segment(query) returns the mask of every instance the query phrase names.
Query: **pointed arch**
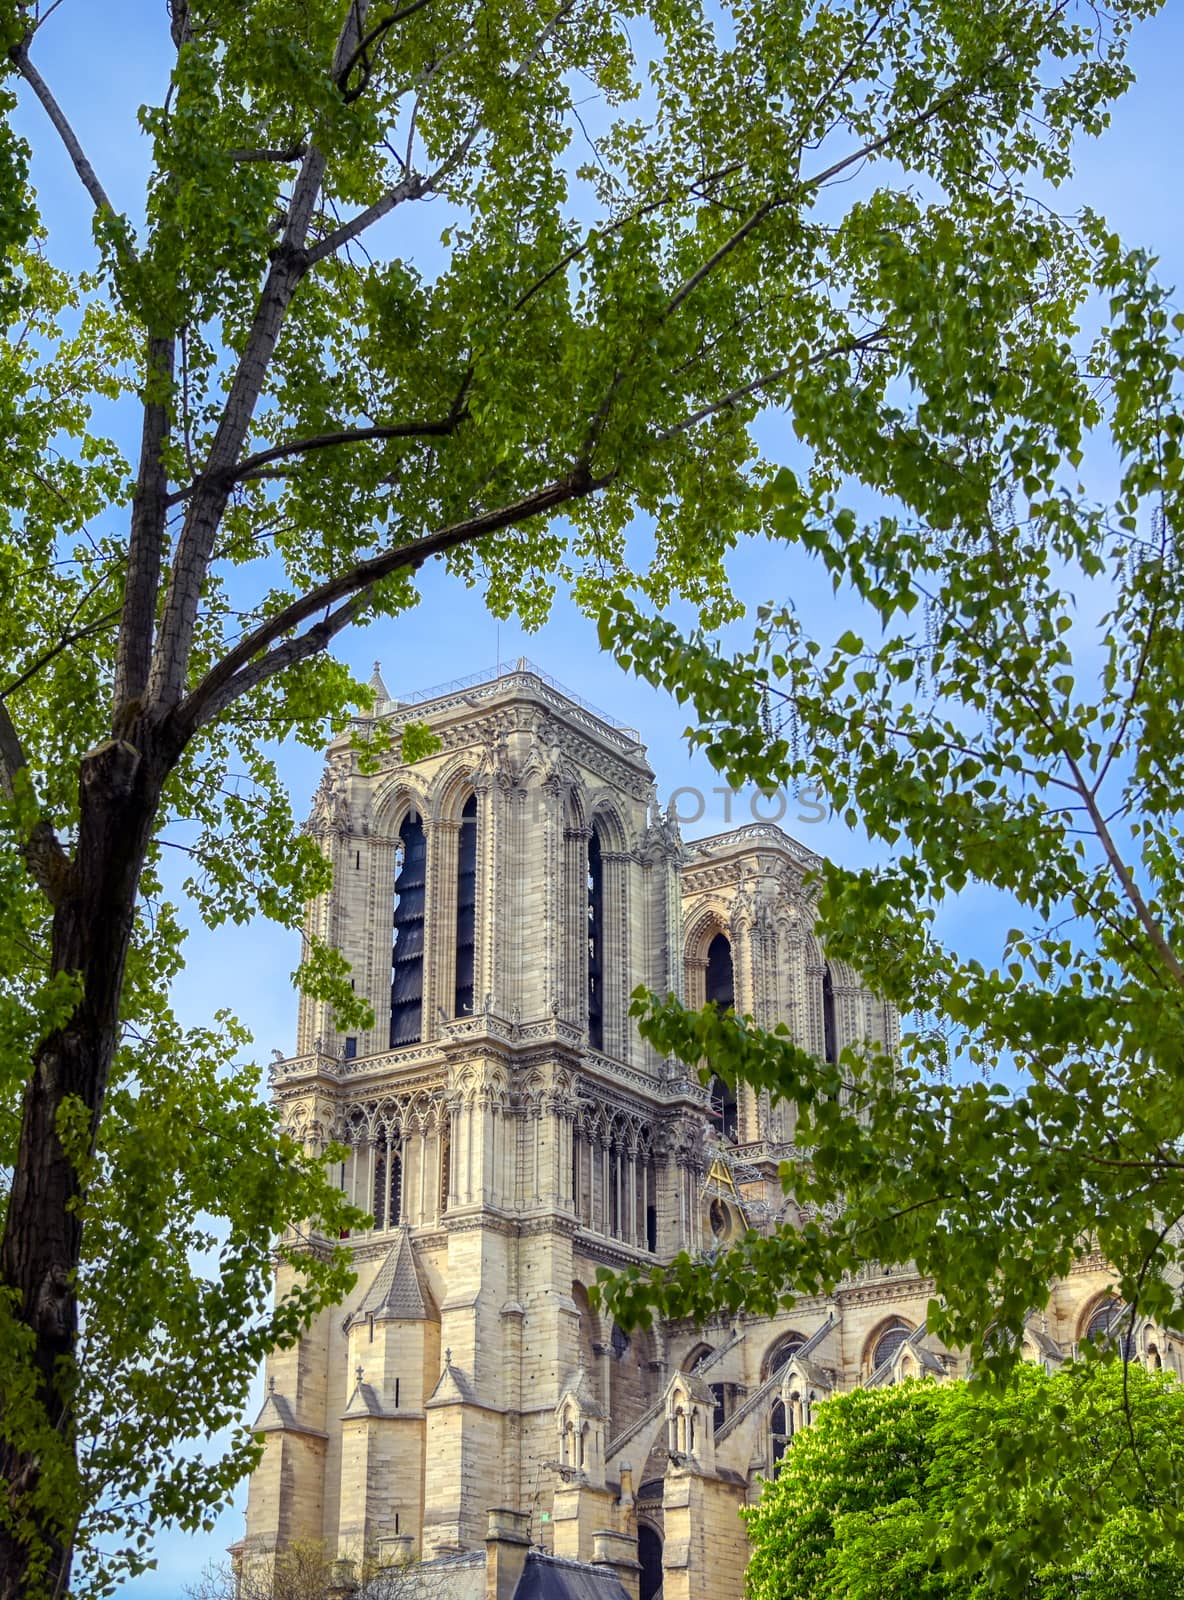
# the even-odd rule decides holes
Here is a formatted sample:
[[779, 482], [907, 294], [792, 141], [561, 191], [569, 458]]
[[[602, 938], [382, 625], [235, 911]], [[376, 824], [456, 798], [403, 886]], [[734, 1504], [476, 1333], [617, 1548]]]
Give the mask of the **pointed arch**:
[[735, 981], [734, 958], [730, 927], [725, 907], [721, 903], [711, 902], [705, 906], [700, 905], [683, 921], [683, 941], [684, 997], [688, 1006], [696, 1010], [706, 1003], [708, 996], [708, 974], [709, 952], [717, 939], [722, 937], [727, 943], [729, 958], [733, 961], [732, 982], [733, 1006], [735, 1001]]
[[829, 1064], [837, 1064], [839, 1058], [838, 1033], [833, 978], [829, 963], [823, 967], [822, 984], [823, 1052], [823, 1060]]
[[421, 819], [430, 813], [428, 794], [421, 784], [409, 781], [405, 771], [400, 770], [375, 791], [373, 802], [373, 833], [375, 837], [393, 842], [398, 840], [401, 828], [410, 812], [415, 812]]
[[707, 947], [706, 990], [706, 1002], [715, 1004], [720, 1011], [735, 1010], [735, 975], [731, 940], [724, 932], [718, 932]]
[[456, 757], [439, 772], [431, 784], [427, 801], [427, 814], [431, 821], [458, 822], [464, 802], [476, 787], [476, 772], [471, 758], [467, 755]]
[[695, 1373], [705, 1361], [715, 1354], [715, 1348], [708, 1343], [700, 1341], [692, 1347], [679, 1361], [678, 1365], [679, 1369], [688, 1373]]
[[628, 833], [619, 809], [614, 799], [602, 791], [592, 797], [589, 819], [589, 825], [599, 833], [602, 847], [606, 852], [621, 853], [629, 849]]
[[797, 1352], [807, 1341], [806, 1336], [795, 1330], [788, 1330], [779, 1335], [765, 1353], [761, 1366], [761, 1377], [763, 1383], [787, 1366]]
[[1092, 1301], [1080, 1320], [1079, 1344], [1089, 1342], [1101, 1347], [1111, 1345], [1119, 1350], [1124, 1360], [1130, 1361], [1137, 1351], [1137, 1317], [1132, 1317], [1130, 1305], [1110, 1289]]
[[874, 1372], [891, 1360], [914, 1331], [916, 1326], [899, 1316], [892, 1316], [879, 1323], [869, 1336], [864, 1346], [864, 1366], [869, 1373]]

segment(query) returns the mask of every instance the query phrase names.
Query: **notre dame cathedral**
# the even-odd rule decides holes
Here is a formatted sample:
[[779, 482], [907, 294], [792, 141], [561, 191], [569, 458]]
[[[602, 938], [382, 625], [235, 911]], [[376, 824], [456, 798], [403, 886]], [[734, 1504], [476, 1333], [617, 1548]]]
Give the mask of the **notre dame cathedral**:
[[[740, 1230], [801, 1221], [777, 1183], [778, 1163], [794, 1157], [794, 1109], [659, 1058], [639, 1037], [628, 1007], [636, 986], [733, 1007], [825, 1056], [865, 1038], [893, 1047], [898, 1019], [849, 970], [828, 960], [813, 931], [810, 851], [769, 822], [684, 844], [672, 815], [662, 813], [642, 742], [520, 662], [491, 679], [404, 703], [391, 700], [376, 669], [373, 721], [429, 723], [440, 748], [422, 761], [363, 774], [345, 737], [332, 744], [309, 826], [334, 864], [334, 889], [309, 909], [309, 931], [344, 952], [375, 1016], [372, 1031], [342, 1036], [324, 1004], [302, 1001], [295, 1055], [274, 1067], [273, 1092], [290, 1132], [315, 1149], [333, 1141], [348, 1150], [338, 1181], [374, 1225], [350, 1241], [358, 1278], [348, 1302], [321, 1315], [296, 1347], [272, 1355], [258, 1430], [265, 1442], [236, 1559], [256, 1563], [294, 1541], [322, 1541], [346, 1593], [357, 1562], [407, 1564], [408, 1592], [459, 1600], [740, 1600], [747, 1551], [740, 1510], [826, 1397], [857, 1385], [965, 1373], [965, 1360], [926, 1332], [930, 1284], [905, 1270], [870, 1271], [772, 1321], [745, 1317], [703, 1328], [669, 1323], [628, 1335], [592, 1310], [588, 1290], [598, 1271], [714, 1249]], [[1084, 1260], [1029, 1325], [1024, 1354], [1051, 1367], [1116, 1318], [1103, 1262]], [[1172, 1339], [1143, 1323], [1133, 1333], [1140, 1360], [1180, 1368]]]

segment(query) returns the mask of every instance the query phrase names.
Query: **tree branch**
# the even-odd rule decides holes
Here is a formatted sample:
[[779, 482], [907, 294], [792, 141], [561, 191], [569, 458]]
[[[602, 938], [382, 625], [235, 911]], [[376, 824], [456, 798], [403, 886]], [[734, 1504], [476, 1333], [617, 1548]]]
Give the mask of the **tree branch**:
[[428, 192], [434, 180], [420, 175], [408, 175], [372, 205], [319, 241], [308, 250], [308, 263], [310, 267], [336, 252], [405, 201], [420, 198]]
[[[408, 544], [386, 551], [331, 579], [289, 604], [239, 642], [211, 671], [177, 709], [175, 720], [176, 734], [181, 743], [234, 700], [267, 677], [320, 648], [351, 618], [342, 608], [318, 626], [318, 641], [300, 652], [299, 646], [310, 634], [286, 643], [278, 665], [271, 665], [275, 653], [249, 666], [256, 656], [311, 617], [354, 595], [364, 605], [371, 587], [401, 569], [415, 569], [431, 557], [548, 512], [607, 486], [615, 474], [593, 478], [585, 466], [578, 464], [567, 474], [507, 505], [476, 514]], [[320, 635], [335, 620], [332, 631]]]
[[1184, 966], [1173, 950], [1116, 846], [1097, 804], [1095, 796], [1077, 762], [1071, 755], [1065, 754], [1064, 758], [1073, 776], [1075, 786], [1082, 799], [1094, 830], [1111, 868], [1118, 880], [1136, 916], [1176, 982], [1184, 988]]
[[[337, 85], [347, 103], [356, 99], [365, 91], [372, 73], [366, 54], [372, 46], [380, 42], [390, 29], [429, 5], [432, 0], [409, 0], [408, 4], [390, 14], [378, 23], [363, 37], [337, 77]], [[365, 68], [361, 81], [352, 91], [348, 87], [349, 78], [354, 68], [361, 61]]]
[[131, 517], [124, 598], [113, 691], [113, 724], [118, 728], [128, 717], [130, 705], [140, 703], [147, 687], [164, 548], [168, 494], [164, 453], [171, 432], [176, 340], [171, 336], [148, 338], [140, 460]]
[[[148, 697], [154, 711], [171, 712], [182, 699], [201, 593], [237, 463], [293, 296], [310, 265], [306, 248], [308, 232], [324, 178], [327, 157], [314, 145], [309, 146], [294, 184], [283, 232], [275, 249], [243, 352], [237, 365], [204, 470], [188, 506], [177, 548], [149, 674]], [[370, 0], [352, 0], [336, 46], [331, 72], [337, 75], [356, 46], [365, 22]]]
[[[70, 861], [48, 821], [40, 818], [33, 823], [20, 846], [27, 868], [51, 905], [57, 905], [61, 899], [70, 870]], [[22, 744], [6, 705], [0, 698], [0, 793], [10, 800], [16, 796], [17, 775], [29, 766]]]
[[[404, 438], [408, 439], [446, 437], [452, 434], [466, 413], [462, 411], [443, 419], [395, 424], [385, 424], [341, 430], [294, 440], [260, 451], [243, 459], [230, 473], [226, 481], [230, 484], [267, 475], [264, 470], [273, 463], [295, 455], [301, 455], [342, 445]], [[201, 485], [199, 480], [169, 495], [168, 505], [172, 506], [190, 499]]]
[[288, 163], [303, 159], [308, 149], [307, 144], [299, 143], [286, 148], [236, 148], [229, 151], [230, 158], [237, 163], [266, 162]]
[[[482, 118], [477, 115], [463, 140], [430, 176], [408, 174], [371, 206], [321, 240], [308, 251], [308, 263], [310, 267], [336, 252], [406, 200], [420, 198], [436, 189], [467, 155], [483, 126]], [[566, 1], [541, 30], [532, 47], [523, 57], [508, 78], [511, 82], [519, 78], [539, 55], [554, 32], [571, 12], [576, 0]]]
[[[79, 178], [91, 199], [96, 210], [115, 219], [117, 213], [63, 110], [47, 84], [29, 57], [27, 43], [23, 41], [9, 48], [9, 58], [33, 91], [59, 135]], [[135, 258], [135, 252], [129, 241], [125, 240], [121, 247], [131, 260]]]
[[[652, 443], [657, 444], [666, 442], [714, 415], [731, 408], [744, 399], [770, 388], [801, 370], [801, 363], [795, 360], [767, 373], [761, 374], [749, 382], [734, 389], [719, 399], [704, 406], [653, 436]], [[888, 332], [885, 324], [867, 334], [829, 347], [813, 356], [807, 365], [839, 355], [871, 348]]]
[[72, 644], [104, 630], [112, 625], [120, 615], [120, 608], [116, 607], [85, 627], [64, 633], [57, 642], [36, 659], [32, 665], [0, 692], [0, 703], [21, 688], [58, 655]]

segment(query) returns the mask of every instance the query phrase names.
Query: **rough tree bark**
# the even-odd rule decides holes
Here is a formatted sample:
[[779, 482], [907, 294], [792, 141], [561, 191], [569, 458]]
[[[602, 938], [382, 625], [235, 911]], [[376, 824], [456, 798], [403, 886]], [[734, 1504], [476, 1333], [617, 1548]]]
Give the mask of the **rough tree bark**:
[[[18, 1299], [21, 1320], [30, 1331], [41, 1399], [50, 1427], [70, 1438], [72, 1365], [78, 1321], [74, 1279], [81, 1256], [82, 1224], [76, 1205], [80, 1192], [78, 1173], [59, 1136], [59, 1114], [69, 1100], [86, 1107], [94, 1135], [118, 1039], [120, 1002], [140, 876], [160, 797], [165, 765], [157, 754], [126, 739], [112, 739], [90, 752], [82, 763], [79, 838], [73, 861], [60, 877], [52, 927], [52, 973], [74, 976], [81, 986], [81, 1000], [67, 1023], [40, 1043], [25, 1092], [19, 1149], [0, 1248], [0, 1280]], [[69, 1579], [70, 1543], [54, 1514], [34, 1516], [34, 1540], [0, 1523], [0, 1597], [15, 1600], [35, 1581], [55, 1594], [64, 1592]], [[35, 1492], [40, 1463], [0, 1437], [0, 1476], [26, 1498]]]

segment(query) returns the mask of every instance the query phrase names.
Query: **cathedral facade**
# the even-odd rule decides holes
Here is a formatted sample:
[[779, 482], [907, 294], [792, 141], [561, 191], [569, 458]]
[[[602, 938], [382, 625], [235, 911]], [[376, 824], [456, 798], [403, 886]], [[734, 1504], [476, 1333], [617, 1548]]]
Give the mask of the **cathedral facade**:
[[[801, 1222], [776, 1175], [795, 1154], [793, 1108], [662, 1059], [639, 1037], [628, 1003], [638, 985], [698, 1006], [713, 998], [829, 1057], [863, 1039], [894, 1047], [898, 1020], [847, 968], [829, 961], [814, 934], [810, 872], [819, 859], [772, 823], [754, 823], [687, 844], [658, 800], [642, 742], [525, 664], [410, 705], [391, 700], [376, 671], [373, 713], [396, 737], [380, 771], [363, 773], [347, 737], [332, 744], [309, 826], [334, 864], [334, 888], [309, 909], [309, 931], [342, 951], [375, 1016], [370, 1032], [341, 1035], [326, 1005], [302, 1000], [295, 1054], [273, 1068], [273, 1093], [289, 1131], [313, 1149], [334, 1141], [348, 1152], [335, 1176], [374, 1226], [350, 1240], [358, 1281], [345, 1305], [322, 1314], [297, 1345], [271, 1356], [241, 1560], [264, 1560], [293, 1541], [319, 1541], [337, 1558], [347, 1588], [351, 1562], [407, 1563], [424, 1593], [473, 1600], [569, 1594], [636, 1600], [740, 1600], [747, 1543], [739, 1515], [818, 1404], [837, 1391], [912, 1375], [960, 1376], [966, 1362], [925, 1330], [931, 1284], [905, 1269], [873, 1269], [773, 1320], [742, 1316], [707, 1328], [667, 1323], [627, 1334], [595, 1312], [588, 1295], [598, 1272], [716, 1249], [745, 1228]], [[1085, 1259], [1029, 1325], [1024, 1354], [1052, 1366], [1115, 1319], [1104, 1263]], [[406, 721], [427, 722], [440, 748], [410, 766], [398, 760], [399, 730]], [[1176, 1367], [1180, 1353], [1151, 1326], [1138, 1327], [1139, 1358]]]

